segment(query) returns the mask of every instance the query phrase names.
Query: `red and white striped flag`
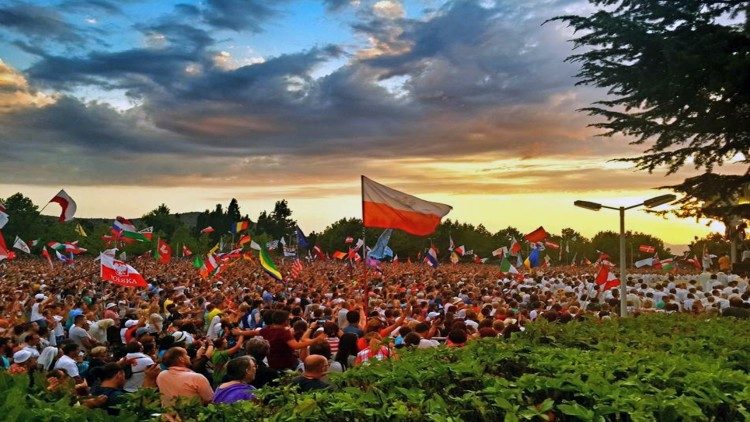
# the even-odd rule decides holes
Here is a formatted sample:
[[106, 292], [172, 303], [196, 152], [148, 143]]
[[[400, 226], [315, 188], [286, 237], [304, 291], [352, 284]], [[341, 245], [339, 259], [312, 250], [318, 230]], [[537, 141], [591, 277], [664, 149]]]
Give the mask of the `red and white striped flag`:
[[298, 279], [303, 268], [301, 261], [299, 259], [295, 259], [295, 260], [292, 265], [290, 274], [293, 279]]

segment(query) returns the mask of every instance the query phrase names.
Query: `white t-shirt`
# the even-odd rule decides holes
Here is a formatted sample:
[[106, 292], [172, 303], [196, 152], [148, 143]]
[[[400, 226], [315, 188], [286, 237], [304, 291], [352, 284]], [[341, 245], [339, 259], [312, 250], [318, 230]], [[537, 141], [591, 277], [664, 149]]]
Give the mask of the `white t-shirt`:
[[63, 356], [59, 358], [54, 367], [54, 369], [61, 369], [65, 370], [67, 374], [71, 377], [75, 377], [79, 376], [78, 368], [75, 361], [67, 355], [63, 355]]
[[437, 347], [441, 344], [436, 340], [428, 339], [421, 338], [419, 343], [417, 347], [420, 348], [428, 348]]
[[145, 378], [145, 371], [149, 366], [154, 364], [154, 361], [148, 356], [139, 352], [137, 353], [129, 353], [126, 355], [126, 359], [136, 359], [135, 363], [132, 367], [132, 376], [125, 381], [124, 390], [130, 392], [136, 392], [142, 385]]
[[87, 331], [81, 327], [73, 326], [69, 331], [69, 336], [70, 340], [81, 347], [85, 347], [82, 343], [82, 339], [86, 338], [90, 338], [90, 337]]
[[30, 319], [32, 322], [44, 319], [44, 316], [40, 313], [39, 309], [41, 304], [41, 302], [37, 302], [33, 304], [31, 308]]

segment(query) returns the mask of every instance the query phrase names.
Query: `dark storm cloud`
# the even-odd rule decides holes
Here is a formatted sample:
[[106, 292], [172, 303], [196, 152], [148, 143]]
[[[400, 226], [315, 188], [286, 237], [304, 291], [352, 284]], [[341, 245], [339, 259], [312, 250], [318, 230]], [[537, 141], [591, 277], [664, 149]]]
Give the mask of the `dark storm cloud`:
[[20, 2], [10, 2], [0, 7], [0, 28], [9, 31], [14, 31], [31, 39], [38, 40], [52, 39], [61, 43], [83, 43], [85, 39], [80, 30], [75, 26], [66, 21], [60, 13], [53, 9]]
[[276, 3], [262, 0], [207, 0], [206, 7], [203, 11], [204, 18], [207, 23], [216, 28], [237, 31], [248, 31], [257, 33], [263, 31], [263, 24], [269, 19], [277, 15], [280, 12], [269, 5]]
[[[74, 56], [45, 54], [25, 72], [33, 84], [67, 91], [81, 85], [123, 89], [139, 100], [139, 106], [123, 114], [103, 104], [85, 104], [65, 96], [55, 104], [21, 111], [5, 121], [10, 130], [0, 133], [0, 146], [28, 140], [28, 157], [37, 157], [45, 147], [59, 156], [61, 162], [73, 161], [75, 156], [99, 157], [86, 168], [101, 168], [106, 178], [137, 177], [121, 161], [137, 162], [137, 175], [158, 183], [234, 174], [253, 174], [251, 169], [229, 165], [242, 157], [276, 157], [271, 162], [285, 162], [288, 174], [303, 157], [306, 169], [314, 164], [316, 171], [304, 171], [299, 178], [338, 175], [369, 160], [417, 157], [446, 160], [462, 156], [568, 157], [604, 155], [608, 153], [586, 128], [587, 118], [572, 111], [590, 101], [591, 91], [579, 90], [572, 96], [575, 69], [561, 61], [569, 52], [565, 32], [552, 25], [540, 26], [545, 19], [561, 11], [567, 2], [507, 2], [489, 9], [470, 2], [454, 2], [421, 21], [362, 12], [354, 30], [375, 42], [370, 48], [349, 53], [348, 63], [318, 78], [314, 71], [331, 60], [346, 57], [339, 46], [324, 46], [268, 58], [264, 62], [241, 66], [225, 66], [215, 61], [219, 51], [204, 22], [218, 28], [256, 32], [278, 12], [259, 2], [212, 1], [200, 6], [180, 5], [172, 15], [136, 26], [144, 36], [163, 37], [163, 44], [115, 52], [97, 51]], [[284, 172], [273, 166], [263, 171], [276, 178]], [[257, 13], [239, 13], [252, 7], [258, 7]], [[573, 175], [565, 174], [566, 180], [575, 181]], [[346, 160], [354, 167], [340, 166]], [[145, 166], [158, 161], [164, 165]]]

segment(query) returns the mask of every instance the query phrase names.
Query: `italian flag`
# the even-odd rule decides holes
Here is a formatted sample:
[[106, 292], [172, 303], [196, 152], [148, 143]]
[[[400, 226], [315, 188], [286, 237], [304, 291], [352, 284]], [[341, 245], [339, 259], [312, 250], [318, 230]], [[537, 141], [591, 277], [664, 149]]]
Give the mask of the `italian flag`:
[[503, 258], [500, 265], [500, 271], [504, 273], [517, 274], [519, 273], [516, 268], [512, 265], [510, 263], [506, 256], [503, 256]]
[[47, 246], [54, 250], [59, 251], [61, 252], [66, 250], [66, 245], [58, 242], [52, 241], [47, 244]]
[[149, 236], [146, 235], [147, 233], [143, 231], [122, 231], [121, 237], [132, 240], [140, 242], [147, 242], [151, 241], [151, 237], [152, 233], [148, 232]]

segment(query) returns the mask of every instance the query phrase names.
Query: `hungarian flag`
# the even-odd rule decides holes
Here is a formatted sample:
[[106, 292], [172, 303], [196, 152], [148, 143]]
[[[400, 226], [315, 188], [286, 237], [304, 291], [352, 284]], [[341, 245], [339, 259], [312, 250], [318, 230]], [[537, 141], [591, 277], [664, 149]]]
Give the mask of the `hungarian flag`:
[[459, 246], [452, 250], [457, 254], [457, 255], [462, 256], [465, 254], [465, 247], [466, 246], [462, 245], [460, 246]]
[[146, 287], [147, 283], [140, 273], [131, 266], [122, 261], [116, 259], [110, 255], [100, 254], [100, 276], [102, 280], [108, 280], [118, 285], [129, 287]]
[[640, 245], [639, 247], [639, 251], [643, 253], [646, 253], [651, 254], [655, 252], [655, 247], [647, 245]]
[[183, 257], [187, 257], [192, 255], [192, 251], [185, 245], [183, 245], [182, 248], [182, 253]]
[[242, 235], [238, 241], [238, 245], [241, 247], [242, 247], [247, 243], [251, 242], [251, 236], [247, 235]]
[[61, 214], [59, 218], [59, 222], [65, 222], [69, 221], [73, 219], [76, 211], [76, 204], [74, 200], [62, 189], [58, 194], [53, 197], [49, 202], [50, 203], [54, 202], [59, 204], [61, 207]]
[[232, 224], [230, 228], [231, 233], [236, 234], [240, 232], [249, 228], [250, 222], [246, 220], [244, 220]]
[[172, 254], [172, 248], [163, 240], [159, 239], [157, 245], [158, 245], [154, 252], [154, 258], [159, 260], [159, 262], [163, 264], [167, 264], [171, 260]]
[[49, 253], [46, 246], [44, 246], [42, 251], [41, 254], [42, 257], [46, 258], [51, 268], [53, 268], [53, 266], [50, 254]]
[[283, 277], [281, 273], [275, 265], [268, 252], [265, 248], [262, 248], [259, 255], [259, 259], [261, 266], [266, 273], [273, 278], [278, 281], [283, 281]]
[[517, 274], [519, 273], [517, 269], [512, 265], [506, 256], [504, 256], [501, 262], [500, 267], [500, 271], [504, 273]]
[[391, 188], [373, 181], [362, 175], [363, 221], [365, 227], [388, 228], [398, 229], [417, 236], [423, 236], [433, 233], [443, 217], [451, 211], [452, 207], [441, 203], [427, 201]]
[[548, 234], [542, 226], [540, 226], [540, 227], [533, 231], [525, 235], [524, 238], [528, 241], [532, 243], [540, 242], [544, 240], [548, 235]]
[[316, 246], [313, 247], [313, 251], [316, 257], [316, 259], [321, 260], [326, 260], [326, 255], [325, 255], [320, 247], [316, 245]]
[[66, 246], [65, 245], [58, 242], [52, 241], [47, 244], [47, 246], [56, 251], [64, 251], [66, 250]]
[[290, 273], [292, 279], [299, 279], [300, 274], [303, 268], [302, 263], [299, 259], [297, 259], [293, 262]]
[[347, 253], [340, 251], [335, 251], [332, 255], [333, 258], [336, 259], [343, 259], [347, 257]]
[[16, 236], [13, 247], [22, 251], [28, 254], [32, 253], [31, 252], [29, 246], [21, 239], [17, 236]]
[[209, 227], [206, 227], [199, 232], [202, 234], [207, 234], [211, 233], [215, 231], [212, 226], [207, 226]]

